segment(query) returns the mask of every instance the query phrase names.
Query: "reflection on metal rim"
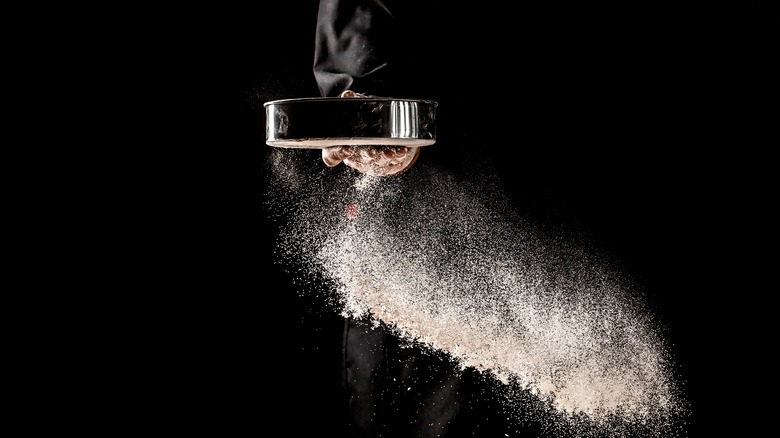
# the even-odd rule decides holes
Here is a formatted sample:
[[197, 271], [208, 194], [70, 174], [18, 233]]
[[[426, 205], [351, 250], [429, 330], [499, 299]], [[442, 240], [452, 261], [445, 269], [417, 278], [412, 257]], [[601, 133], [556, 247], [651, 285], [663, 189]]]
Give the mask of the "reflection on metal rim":
[[437, 102], [428, 100], [403, 99], [375, 97], [361, 97], [359, 98], [312, 98], [290, 99], [271, 101], [264, 104], [266, 111], [266, 143], [271, 146], [293, 148], [321, 148], [340, 145], [392, 145], [412, 147], [432, 145], [436, 140], [436, 128], [435, 123]]

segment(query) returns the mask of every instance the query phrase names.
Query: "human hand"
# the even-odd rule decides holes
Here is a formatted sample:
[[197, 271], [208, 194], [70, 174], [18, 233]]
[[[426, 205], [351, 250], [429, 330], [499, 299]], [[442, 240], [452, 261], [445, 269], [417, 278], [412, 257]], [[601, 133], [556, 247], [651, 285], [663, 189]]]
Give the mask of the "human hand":
[[364, 146], [335, 146], [322, 149], [322, 158], [327, 167], [334, 167], [343, 161], [345, 165], [364, 173], [376, 176], [384, 176], [397, 175], [402, 173], [412, 166], [419, 156], [419, 147], [391, 146], [379, 146], [368, 145]]
[[[329, 167], [334, 167], [343, 161], [345, 165], [364, 173], [376, 176], [387, 176], [401, 174], [413, 165], [419, 156], [419, 147], [362, 145], [346, 145], [322, 148], [322, 160]], [[358, 98], [367, 96], [351, 90], [347, 90], [341, 93], [339, 97], [348, 98]]]

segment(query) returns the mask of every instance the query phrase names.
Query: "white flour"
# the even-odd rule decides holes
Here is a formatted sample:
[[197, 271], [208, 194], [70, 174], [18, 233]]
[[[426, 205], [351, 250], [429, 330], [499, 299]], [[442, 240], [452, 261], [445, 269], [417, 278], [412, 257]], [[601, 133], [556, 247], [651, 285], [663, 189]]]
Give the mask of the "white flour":
[[640, 428], [646, 436], [668, 436], [670, 424], [685, 413], [685, 403], [674, 375], [674, 363], [665, 342], [663, 329], [653, 316], [637, 286], [584, 239], [562, 228], [552, 232], [518, 217], [491, 177], [463, 178], [418, 164], [408, 176], [381, 178], [344, 170], [300, 169], [292, 160], [304, 152], [279, 151], [274, 154], [274, 184], [268, 196], [273, 207], [291, 215], [279, 242], [280, 258], [298, 260], [311, 274], [328, 280], [335, 308], [344, 315], [384, 324], [415, 345], [447, 353], [464, 368], [471, 367], [493, 374], [505, 385], [506, 403], [527, 403], [527, 393], [538, 401], [537, 414], [556, 421], [549, 430], [564, 436], [622, 436]]

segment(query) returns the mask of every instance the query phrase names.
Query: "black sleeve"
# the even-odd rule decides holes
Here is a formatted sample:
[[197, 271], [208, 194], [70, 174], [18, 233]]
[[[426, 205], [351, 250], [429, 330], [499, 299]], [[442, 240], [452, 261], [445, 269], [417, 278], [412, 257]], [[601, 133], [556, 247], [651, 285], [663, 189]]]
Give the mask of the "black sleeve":
[[435, 44], [431, 44], [431, 32], [437, 2], [422, 0], [411, 1], [407, 0], [320, 0], [316, 29], [313, 72], [321, 95], [325, 97], [335, 96], [347, 89], [370, 95], [394, 97], [412, 97], [424, 91], [430, 70], [425, 66], [430, 63]]

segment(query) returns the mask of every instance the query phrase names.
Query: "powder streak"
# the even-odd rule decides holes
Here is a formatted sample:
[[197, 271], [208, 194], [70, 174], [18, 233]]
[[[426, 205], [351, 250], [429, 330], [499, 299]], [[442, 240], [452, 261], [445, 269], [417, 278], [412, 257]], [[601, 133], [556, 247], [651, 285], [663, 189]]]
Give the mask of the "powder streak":
[[[401, 335], [450, 353], [465, 366], [496, 371], [503, 381], [514, 375], [535, 393], [550, 398], [561, 410], [594, 415], [602, 410], [613, 411], [621, 407], [640, 415], [648, 415], [647, 406], [668, 405], [671, 394], [664, 394], [664, 355], [657, 348], [648, 327], [639, 325], [638, 315], [613, 303], [582, 302], [568, 303], [550, 295], [543, 284], [518, 277], [517, 272], [506, 268], [485, 267], [480, 264], [456, 267], [460, 275], [452, 275], [453, 264], [444, 268], [403, 251], [407, 241], [350, 226], [334, 239], [326, 242], [318, 256], [323, 268], [337, 283], [345, 302], [345, 314], [356, 318], [371, 316], [395, 327]], [[593, 289], [579, 292], [583, 294], [607, 296], [610, 291]]]
[[333, 182], [337, 185], [349, 182], [360, 207], [360, 218], [345, 222], [338, 203], [324, 193], [312, 193], [301, 201], [304, 205], [281, 246], [298, 255], [335, 285], [341, 313], [352, 318], [364, 318], [389, 326], [404, 339], [451, 355], [461, 365], [492, 373], [509, 387], [515, 385], [548, 403], [565, 418], [585, 418], [597, 426], [616, 417], [627, 423], [656, 423], [662, 428], [669, 416], [678, 415], [683, 404], [673, 373], [673, 365], [659, 328], [629, 279], [601, 257], [594, 247], [566, 232], [551, 237], [513, 214], [501, 196], [481, 179], [478, 186], [452, 177], [420, 166], [424, 180], [410, 185], [425, 188], [419, 191], [404, 185], [405, 179], [385, 179], [367, 176]]

